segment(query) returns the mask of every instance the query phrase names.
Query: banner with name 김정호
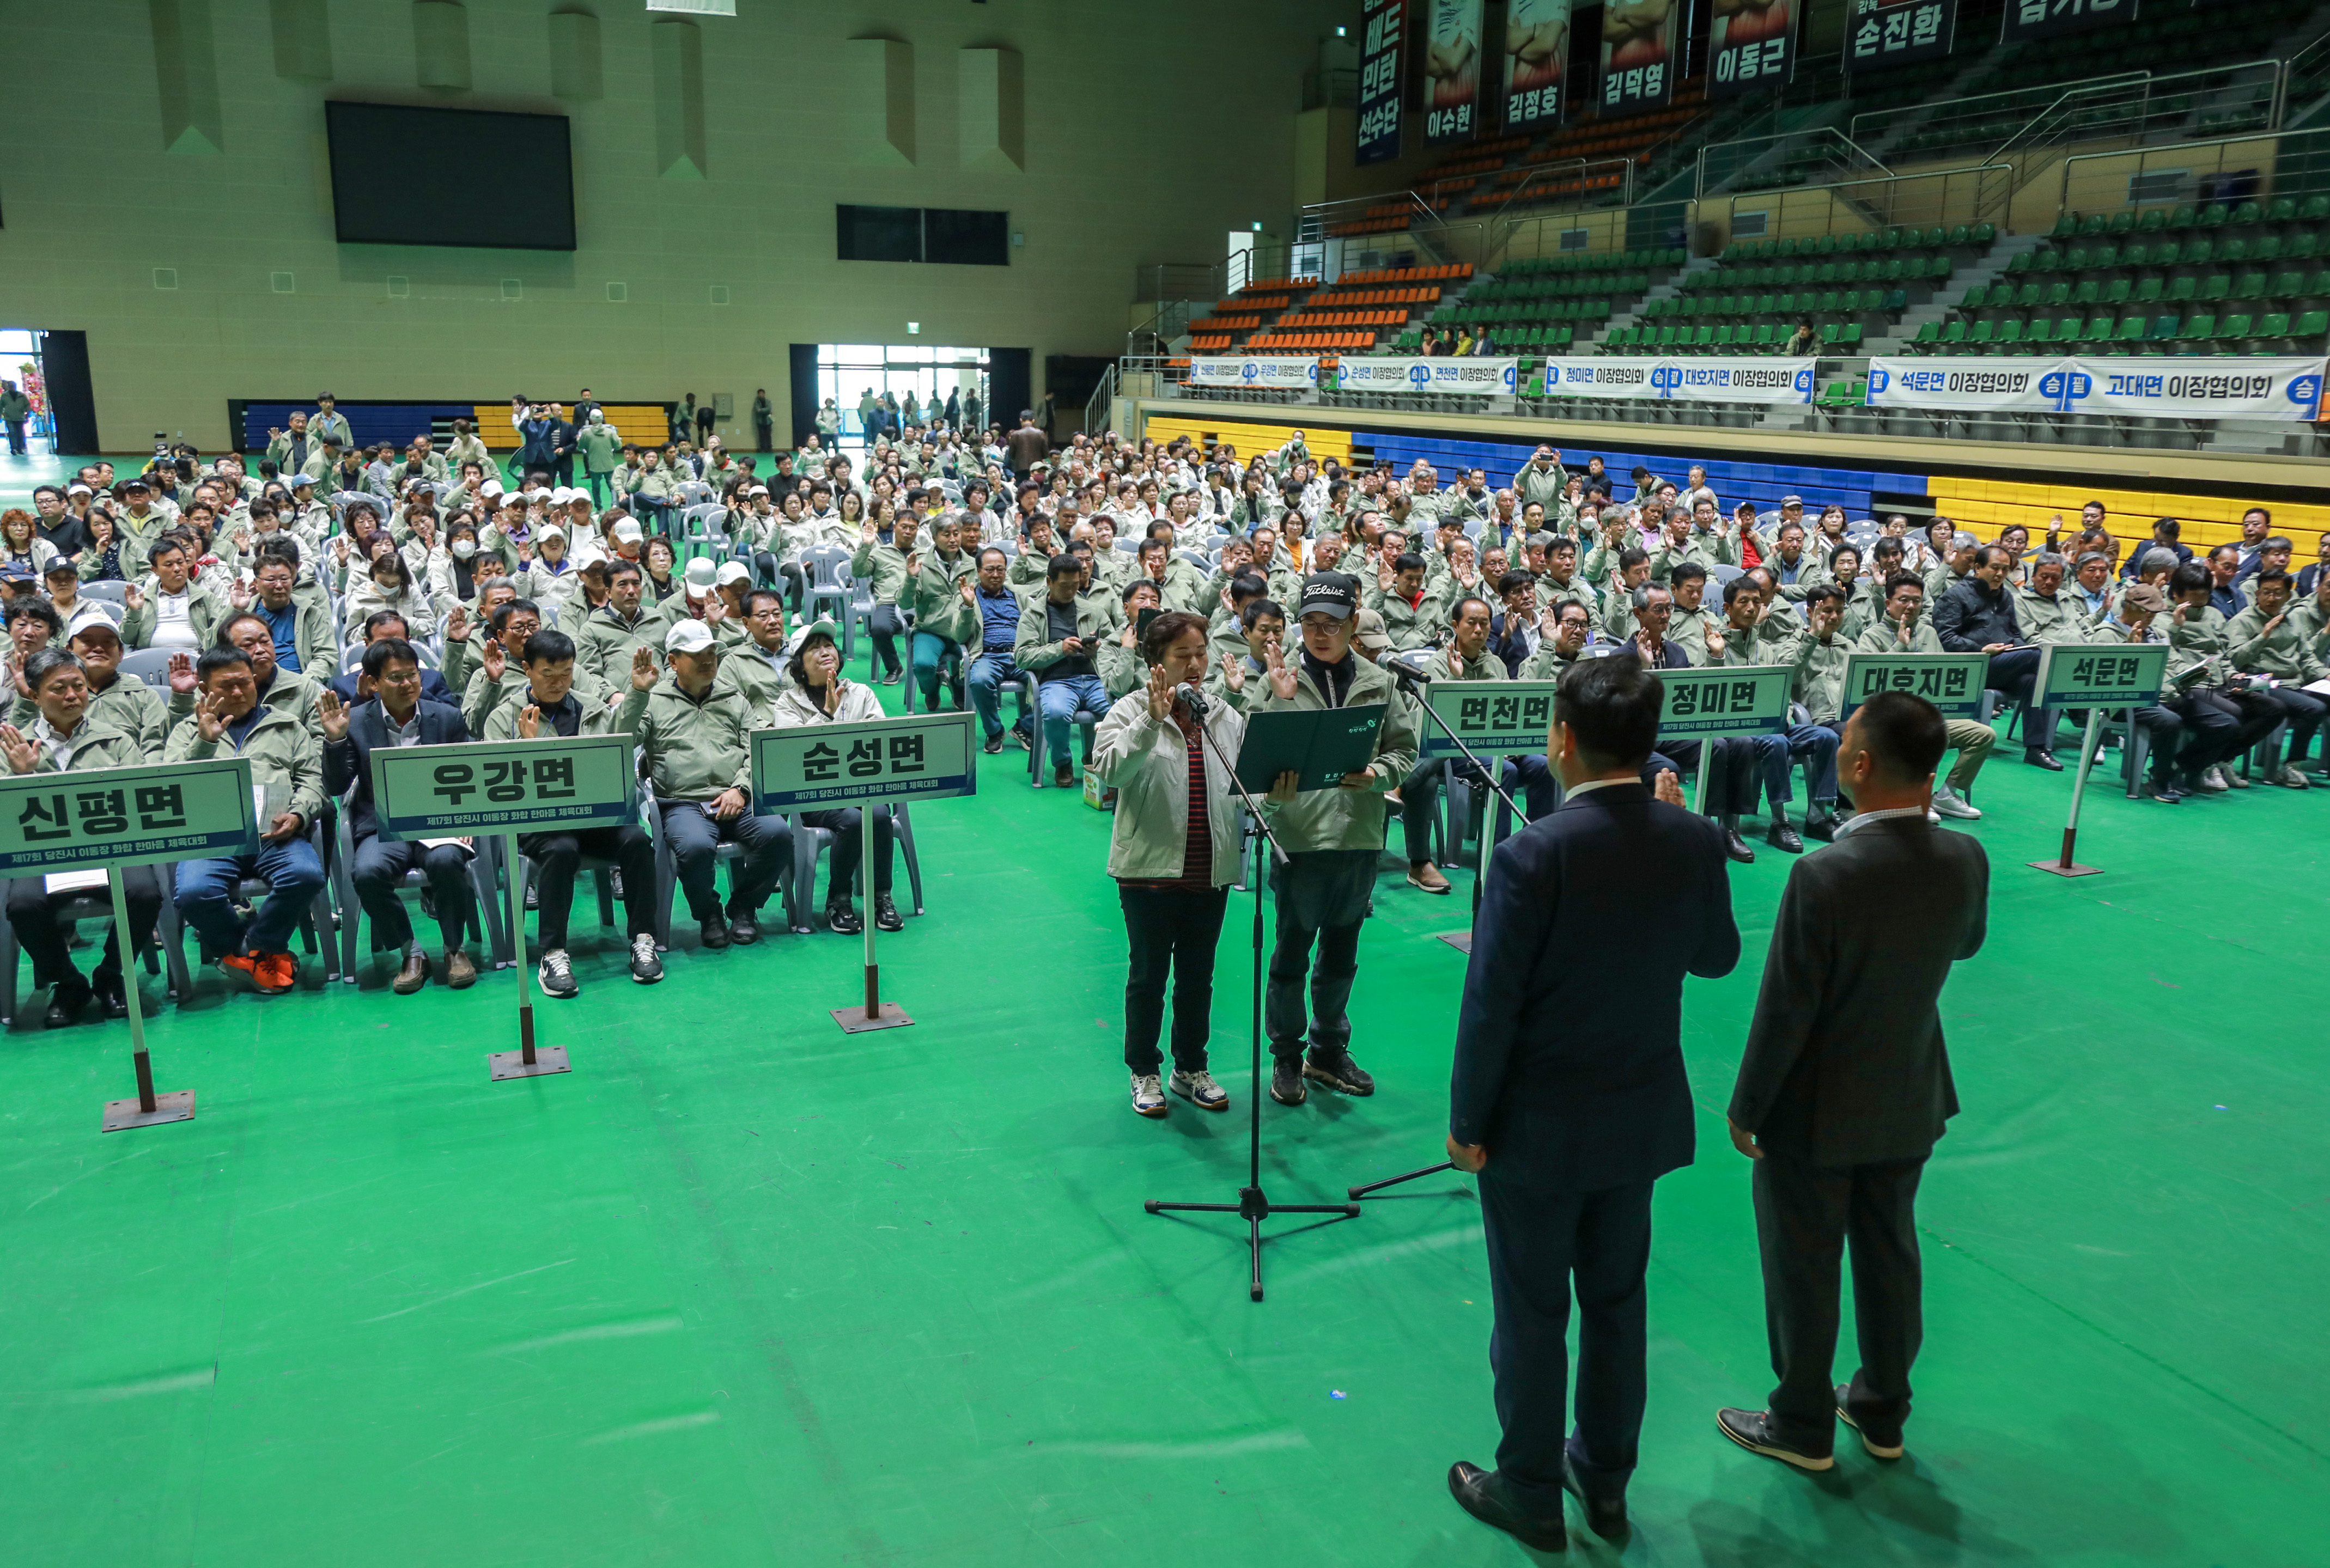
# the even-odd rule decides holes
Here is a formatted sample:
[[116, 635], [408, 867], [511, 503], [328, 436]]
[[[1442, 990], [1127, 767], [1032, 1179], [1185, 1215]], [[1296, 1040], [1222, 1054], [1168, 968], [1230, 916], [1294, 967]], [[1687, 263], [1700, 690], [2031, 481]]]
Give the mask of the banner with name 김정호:
[[1506, 20], [1503, 66], [1504, 126], [1509, 131], [1561, 119], [1564, 77], [1568, 55], [1572, 6], [1569, 0], [1509, 0]]
[[1337, 390], [1381, 393], [1409, 392], [1450, 395], [1513, 395], [1518, 389], [1518, 359], [1495, 357], [1422, 357], [1368, 355], [1343, 358], [1338, 371]]
[[1625, 357], [1550, 359], [1545, 363], [1544, 395], [1637, 401], [1704, 401], [1773, 405], [1809, 403], [1817, 388], [1817, 374], [1814, 361], [1754, 356], [1695, 356], [1688, 358], [1634, 358]]
[[1189, 384], [1215, 387], [1232, 385], [1286, 389], [1309, 389], [1316, 386], [1320, 364], [1316, 356], [1199, 357], [1190, 359]]
[[1866, 399], [1871, 406], [1929, 411], [2074, 412], [2129, 417], [2315, 420], [2322, 401], [2325, 363], [2321, 357], [2182, 356], [2159, 358], [2041, 359], [1872, 359]]

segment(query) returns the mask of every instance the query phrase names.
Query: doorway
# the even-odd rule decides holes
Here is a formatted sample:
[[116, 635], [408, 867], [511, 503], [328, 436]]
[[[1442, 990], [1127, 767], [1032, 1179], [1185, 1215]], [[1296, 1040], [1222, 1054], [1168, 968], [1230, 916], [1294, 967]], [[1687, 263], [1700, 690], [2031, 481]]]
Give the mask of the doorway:
[[912, 345], [818, 345], [816, 368], [818, 408], [831, 401], [839, 413], [843, 446], [862, 449], [869, 444], [868, 419], [877, 413], [884, 429], [894, 408], [900, 423], [933, 423], [931, 406], [935, 402], [942, 420], [950, 397], [955, 401], [957, 424], [968, 423], [973, 399], [982, 422], [991, 420], [990, 350], [981, 347]]
[[[40, 333], [33, 329], [0, 328], [0, 383], [12, 383], [26, 396], [32, 406], [25, 426], [28, 456], [52, 456], [56, 452], [54, 414], [43, 366]], [[0, 395], [5, 395], [6, 388], [0, 388]]]

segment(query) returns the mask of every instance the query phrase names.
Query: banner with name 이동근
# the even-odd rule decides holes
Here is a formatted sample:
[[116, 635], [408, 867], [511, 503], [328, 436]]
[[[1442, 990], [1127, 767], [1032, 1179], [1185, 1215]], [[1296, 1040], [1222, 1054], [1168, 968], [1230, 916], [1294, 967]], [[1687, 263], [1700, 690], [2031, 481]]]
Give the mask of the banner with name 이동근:
[[1320, 363], [1316, 356], [1192, 357], [1189, 375], [1189, 384], [1210, 387], [1236, 386], [1302, 390], [1316, 387]]
[[1425, 357], [1369, 355], [1342, 359], [1337, 373], [1338, 391], [1384, 393], [1409, 392], [1444, 395], [1513, 395], [1517, 390], [1519, 359], [1508, 357]]
[[1636, 401], [1678, 401], [1772, 405], [1809, 403], [1817, 389], [1817, 373], [1814, 361], [1758, 356], [1695, 356], [1688, 358], [1572, 358], [1546, 361], [1544, 395]]
[[2320, 357], [2233, 356], [2177, 356], [2158, 358], [2042, 359], [1871, 359], [1866, 397], [1871, 406], [1932, 411], [2053, 411], [2132, 417], [2314, 420], [2319, 416], [2325, 362]]

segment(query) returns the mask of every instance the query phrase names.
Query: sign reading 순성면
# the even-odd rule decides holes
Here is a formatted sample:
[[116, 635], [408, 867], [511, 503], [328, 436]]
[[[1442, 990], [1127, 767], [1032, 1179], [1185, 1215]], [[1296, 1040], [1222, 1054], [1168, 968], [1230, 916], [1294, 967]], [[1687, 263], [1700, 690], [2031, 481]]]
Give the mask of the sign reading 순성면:
[[2042, 649], [2034, 691], [2034, 703], [2047, 706], [2111, 707], [2155, 703], [2164, 685], [2169, 645], [2165, 643], [2091, 645], [2071, 644], [2046, 645]]
[[1518, 390], [1518, 358], [1463, 357], [1420, 357], [1366, 355], [1343, 359], [1339, 369], [1338, 390], [1386, 393], [1409, 392], [1442, 395], [1511, 395]]
[[1665, 691], [1659, 732], [1661, 737], [1738, 735], [1777, 733], [1786, 728], [1793, 676], [1790, 666], [1741, 666], [1684, 669], [1662, 668], [1652, 671]]
[[620, 734], [401, 748], [377, 747], [372, 753], [374, 800], [381, 837], [390, 840], [614, 826], [636, 820], [639, 808], [632, 739]]
[[827, 808], [868, 799], [905, 799], [971, 795], [976, 793], [972, 713], [920, 713], [860, 723], [808, 725], [754, 731], [752, 736], [753, 811], [763, 815], [805, 808]]
[[18, 877], [86, 867], [145, 864], [256, 853], [259, 830], [250, 761], [241, 756], [158, 766], [0, 776], [0, 873]]
[[1980, 654], [1854, 653], [1848, 655], [1842, 717], [1884, 691], [1899, 691], [1923, 697], [1947, 717], [1972, 717], [1979, 714], [1990, 656]]
[[1319, 374], [1319, 362], [1316, 356], [1272, 355], [1244, 358], [1232, 356], [1192, 357], [1188, 380], [1192, 385], [1307, 389], [1315, 386]]
[[[1458, 681], [1445, 678], [1434, 681], [1427, 690], [1430, 705], [1441, 722], [1477, 754], [1540, 753], [1546, 750], [1557, 681], [1497, 682]], [[1454, 757], [1462, 754], [1458, 745], [1436, 726], [1426, 725], [1421, 749], [1425, 756]]]

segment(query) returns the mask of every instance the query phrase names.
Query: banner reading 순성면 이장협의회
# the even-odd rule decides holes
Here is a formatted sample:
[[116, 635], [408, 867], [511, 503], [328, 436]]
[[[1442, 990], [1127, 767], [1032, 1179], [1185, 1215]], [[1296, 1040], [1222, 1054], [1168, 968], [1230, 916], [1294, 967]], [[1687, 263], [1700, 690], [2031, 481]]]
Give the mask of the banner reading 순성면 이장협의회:
[[1507, 357], [1421, 357], [1369, 355], [1343, 358], [1337, 370], [1337, 390], [1387, 393], [1407, 392], [1448, 395], [1512, 395], [1518, 389], [1518, 359]]
[[1210, 357], [1199, 356], [1190, 359], [1189, 384], [1213, 387], [1237, 386], [1287, 389], [1310, 389], [1317, 384], [1320, 360], [1315, 356], [1270, 355], [1247, 357], [1227, 356]]
[[1809, 403], [1817, 390], [1817, 371], [1812, 361], [1753, 356], [1738, 357], [1642, 358], [1614, 357], [1546, 360], [1542, 395], [1632, 401], [1704, 401], [1765, 405]]
[[2136, 417], [2316, 420], [2323, 398], [2325, 362], [2321, 357], [2182, 356], [2159, 358], [2040, 359], [1871, 359], [1866, 400], [1871, 406], [1940, 411], [2052, 411]]
[[1508, 130], [1556, 122], [1562, 117], [1566, 67], [1570, 40], [1571, 0], [1508, 0], [1502, 62], [1503, 124]]
[[1479, 130], [1479, 103], [1482, 76], [1483, 0], [1424, 0], [1429, 6], [1424, 63], [1424, 96], [1426, 143], [1442, 144], [1473, 139]]

